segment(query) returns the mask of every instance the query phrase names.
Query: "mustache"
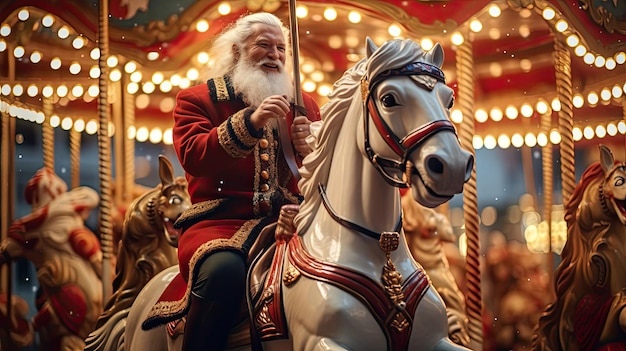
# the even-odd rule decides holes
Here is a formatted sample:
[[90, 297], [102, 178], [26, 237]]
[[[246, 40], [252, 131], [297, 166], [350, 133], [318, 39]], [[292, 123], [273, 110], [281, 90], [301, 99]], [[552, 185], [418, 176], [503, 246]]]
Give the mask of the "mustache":
[[268, 58], [264, 58], [264, 59], [257, 63], [258, 68], [259, 67], [266, 64], [273, 65], [277, 66], [281, 72], [284, 68], [284, 64], [279, 60], [273, 60]]

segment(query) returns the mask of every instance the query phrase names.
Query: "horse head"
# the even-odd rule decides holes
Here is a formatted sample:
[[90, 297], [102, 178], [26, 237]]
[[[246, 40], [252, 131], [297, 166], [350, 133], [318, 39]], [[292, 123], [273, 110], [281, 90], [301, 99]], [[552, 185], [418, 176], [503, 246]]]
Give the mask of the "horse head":
[[175, 229], [173, 225], [183, 212], [191, 206], [191, 200], [187, 189], [188, 185], [187, 181], [182, 177], [178, 177], [174, 178], [173, 168], [171, 163], [164, 155], [159, 155], [159, 173], [161, 181], [160, 188], [160, 192], [155, 210], [161, 222], [160, 224], [165, 228], [166, 241], [174, 247], [178, 247], [178, 238], [180, 234], [180, 229]]
[[604, 199], [603, 205], [605, 206], [607, 211], [615, 216], [622, 225], [626, 226], [626, 165], [622, 162], [615, 162], [611, 150], [602, 144], [600, 147], [601, 158], [600, 163], [605, 176], [603, 184], [601, 188], [602, 199]]
[[367, 62], [361, 84], [362, 97], [365, 111], [364, 115], [363, 151], [380, 173], [391, 185], [402, 188], [411, 187], [414, 198], [424, 206], [434, 207], [449, 200], [452, 196], [462, 191], [464, 182], [469, 179], [474, 163], [473, 155], [460, 147], [455, 128], [449, 119], [450, 110], [454, 100], [454, 91], [445, 84], [445, 77], [441, 68], [444, 58], [443, 50], [438, 43], [431, 51], [426, 52], [415, 42], [408, 40], [391, 40], [378, 47], [368, 38], [367, 43]]
[[173, 224], [183, 212], [191, 206], [191, 202], [187, 187], [187, 181], [182, 177], [174, 177], [173, 166], [166, 156], [159, 155], [159, 175], [161, 183], [151, 190], [149, 190], [134, 200], [127, 211], [123, 226], [122, 241], [143, 241], [147, 240], [166, 243], [170, 246], [177, 247], [179, 230], [174, 228]]
[[557, 300], [547, 307], [539, 322], [536, 349], [548, 348], [555, 350], [584, 349], [596, 349], [598, 345], [617, 342], [621, 345], [625, 342], [626, 316], [624, 291], [626, 286], [626, 222], [625, 218], [626, 182], [626, 165], [622, 162], [616, 162], [609, 148], [600, 145], [600, 161], [589, 166], [582, 175], [566, 207], [565, 219], [568, 227], [568, 238], [561, 254], [561, 262], [555, 271], [555, 288]]

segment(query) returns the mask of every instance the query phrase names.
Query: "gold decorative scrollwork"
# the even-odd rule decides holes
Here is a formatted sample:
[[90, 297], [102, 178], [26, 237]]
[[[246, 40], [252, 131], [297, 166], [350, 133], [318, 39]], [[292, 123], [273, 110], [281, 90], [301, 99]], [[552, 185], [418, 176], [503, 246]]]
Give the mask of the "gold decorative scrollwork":
[[[623, 18], [616, 18], [612, 12], [608, 10], [606, 6], [597, 6], [595, 1], [591, 0], [580, 0], [581, 8], [587, 11], [595, 23], [602, 26], [610, 33], [626, 34], [626, 20]], [[617, 2], [614, 2], [616, 8], [617, 6]]]
[[387, 262], [383, 268], [382, 283], [384, 290], [389, 297], [396, 310], [393, 320], [391, 322], [390, 326], [400, 332], [411, 324], [403, 313], [406, 306], [405, 297], [402, 288], [402, 283], [403, 277], [397, 270], [390, 257], [392, 251], [396, 250], [399, 245], [399, 232], [382, 232], [379, 240], [379, 244], [382, 250], [384, 251], [387, 258]]

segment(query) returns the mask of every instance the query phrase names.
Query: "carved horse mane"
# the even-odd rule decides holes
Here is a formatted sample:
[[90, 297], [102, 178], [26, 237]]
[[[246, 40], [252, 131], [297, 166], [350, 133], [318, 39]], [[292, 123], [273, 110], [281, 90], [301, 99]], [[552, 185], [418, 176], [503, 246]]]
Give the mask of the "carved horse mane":
[[[545, 312], [540, 319], [534, 346], [534, 350], [582, 350], [593, 349], [599, 342], [600, 332], [606, 333], [605, 321], [586, 319], [580, 316], [581, 305], [594, 303], [595, 315], [607, 313], [614, 295], [625, 286], [621, 278], [615, 280], [615, 275], [624, 275], [623, 266], [625, 259], [622, 255], [623, 248], [616, 246], [621, 244], [625, 233], [623, 198], [617, 198], [615, 189], [621, 186], [611, 178], [617, 175], [623, 181], [626, 165], [620, 162], [614, 161], [610, 149], [600, 145], [602, 161], [591, 164], [584, 172], [565, 208], [568, 238], [561, 254], [562, 260], [555, 272], [555, 288], [557, 300], [546, 308]], [[588, 337], [585, 333], [596, 335], [598, 337]], [[616, 321], [615, 328], [619, 326]]]
[[110, 319], [114, 314], [130, 307], [140, 291], [151, 278], [164, 269], [177, 263], [176, 249], [177, 245], [177, 233], [172, 226], [181, 213], [190, 206], [191, 201], [187, 189], [187, 181], [182, 177], [174, 177], [173, 167], [168, 159], [164, 155], [159, 155], [159, 173], [161, 184], [145, 193], [133, 201], [128, 210], [124, 222], [121, 240], [119, 244], [116, 271], [116, 276], [113, 282], [113, 294], [107, 303], [104, 312], [99, 318], [96, 328], [100, 327]]

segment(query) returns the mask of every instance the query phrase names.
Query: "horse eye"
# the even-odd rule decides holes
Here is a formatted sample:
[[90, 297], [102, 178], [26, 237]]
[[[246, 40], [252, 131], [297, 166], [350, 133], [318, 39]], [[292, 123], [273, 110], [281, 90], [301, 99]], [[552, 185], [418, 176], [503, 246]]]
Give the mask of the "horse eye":
[[180, 197], [176, 196], [173, 197], [169, 199], [170, 204], [176, 205], [180, 205], [178, 204], [182, 203], [182, 199]]
[[615, 186], [620, 186], [624, 185], [624, 183], [625, 181], [623, 177], [617, 177], [614, 182]]
[[394, 96], [390, 94], [385, 94], [381, 99], [382, 104], [386, 107], [390, 107], [397, 106], [398, 104], [396, 101]]

